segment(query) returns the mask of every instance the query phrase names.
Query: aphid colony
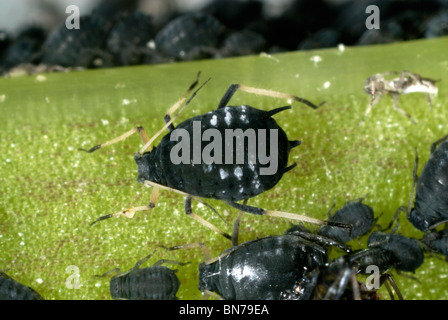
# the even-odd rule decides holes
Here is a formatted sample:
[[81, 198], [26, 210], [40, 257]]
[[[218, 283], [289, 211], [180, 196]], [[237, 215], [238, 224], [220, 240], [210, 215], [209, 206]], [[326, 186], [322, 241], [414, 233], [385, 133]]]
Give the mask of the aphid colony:
[[[84, 151], [90, 153], [138, 133], [144, 145], [134, 156], [138, 169], [138, 181], [153, 188], [149, 205], [129, 209], [100, 217], [93, 224], [105, 219], [123, 216], [132, 218], [136, 212], [155, 209], [159, 189], [169, 190], [185, 196], [185, 213], [201, 224], [232, 241], [232, 246], [217, 257], [211, 259], [206, 243], [181, 244], [166, 250], [202, 248], [205, 261], [199, 265], [199, 288], [205, 295], [228, 300], [255, 299], [307, 300], [312, 299], [378, 299], [377, 290], [384, 285], [392, 298], [404, 299], [398, 286], [387, 271], [394, 269], [400, 272], [414, 272], [423, 264], [425, 252], [436, 253], [448, 258], [448, 230], [435, 230], [448, 219], [448, 134], [431, 145], [431, 155], [419, 178], [417, 174], [418, 155], [415, 162], [413, 191], [408, 208], [400, 207], [387, 227], [383, 228], [377, 224], [373, 209], [360, 199], [348, 202], [332, 215], [330, 210], [326, 221], [291, 213], [246, 205], [248, 200], [274, 187], [287, 172], [296, 166], [287, 164], [290, 149], [300, 145], [300, 141], [288, 140], [286, 133], [272, 117], [279, 112], [289, 110], [290, 106], [264, 111], [248, 106], [228, 106], [229, 101], [238, 89], [246, 92], [296, 101], [315, 109], [319, 107], [307, 100], [293, 95], [236, 84], [230, 86], [222, 98], [216, 110], [186, 120], [175, 127], [173, 123], [177, 116], [191, 101], [208, 80], [193, 92], [199, 81], [199, 77], [165, 115], [165, 126], [150, 139], [142, 127], [136, 127], [118, 137]], [[180, 285], [176, 271], [161, 265], [165, 263], [183, 266], [184, 262], [162, 259], [150, 267], [140, 268], [155, 252], [137, 262], [134, 268], [124, 272], [117, 269], [104, 273], [101, 277], [116, 273], [110, 280], [110, 291], [113, 299], [175, 299]], [[191, 147], [190, 161], [172, 162], [181, 137], [190, 137], [199, 129], [212, 131], [209, 137], [215, 136], [215, 149], [228, 147], [228, 143], [220, 139], [228, 129], [239, 130], [242, 136], [235, 135], [235, 150], [245, 151], [241, 160], [236, 156], [226, 158], [225, 163], [209, 159], [194, 159], [194, 152], [212, 157], [216, 153], [195, 147], [193, 141], [185, 139], [183, 148]], [[238, 244], [239, 225], [243, 212], [291, 219], [300, 222], [295, 224], [282, 235], [273, 235]], [[231, 236], [192, 212], [192, 200], [198, 201], [215, 210], [201, 198], [220, 200], [240, 211]], [[373, 96], [386, 92], [395, 95], [408, 93], [412, 86], [426, 87], [426, 93], [435, 93], [434, 82], [404, 71], [399, 78], [387, 83], [378, 75], [367, 79], [364, 89]], [[42, 298], [31, 289], [16, 282], [2, 273], [0, 279], [0, 298]], [[250, 136], [256, 138], [272, 129], [276, 137], [264, 134], [264, 150], [270, 150], [271, 161], [275, 158], [277, 170], [270, 174], [262, 174], [267, 165], [266, 153], [250, 152]], [[397, 234], [399, 214], [405, 210], [410, 223], [425, 234], [420, 240]], [[357, 274], [368, 274], [373, 267], [378, 276], [373, 287], [358, 280]], [[369, 234], [365, 249], [353, 251], [347, 243], [352, 240]], [[165, 129], [169, 130], [158, 146], [152, 148], [152, 144]], [[303, 221], [319, 226], [314, 231], [304, 226]]]
[[[420, 241], [396, 233], [398, 222], [392, 232], [387, 232], [398, 217], [400, 209], [388, 227], [383, 229], [376, 225], [373, 209], [359, 200], [350, 202], [323, 221], [285, 212], [273, 211], [247, 205], [247, 200], [274, 187], [285, 173], [294, 168], [294, 165], [287, 166], [290, 149], [300, 145], [300, 141], [290, 141], [283, 130], [272, 117], [277, 113], [289, 109], [289, 106], [268, 111], [263, 111], [247, 106], [227, 106], [237, 89], [252, 93], [298, 101], [314, 109], [319, 107], [305, 99], [286, 94], [244, 86], [239, 84], [231, 85], [221, 100], [216, 110], [186, 120], [175, 128], [171, 116], [182, 104], [187, 105], [197, 92], [187, 101], [187, 96], [197, 84], [197, 79], [182, 98], [170, 109], [165, 117], [166, 127], [170, 133], [162, 138], [161, 144], [150, 151], [149, 147], [155, 138], [148, 139], [142, 128], [136, 128], [119, 137], [85, 151], [92, 152], [103, 146], [119, 141], [138, 131], [145, 145], [135, 156], [139, 173], [139, 181], [156, 188], [168, 189], [186, 195], [186, 212], [204, 225], [232, 240], [232, 246], [216, 258], [210, 258], [205, 244], [182, 245], [171, 248], [202, 247], [206, 261], [199, 266], [199, 289], [206, 294], [225, 299], [376, 299], [378, 287], [384, 284], [392, 297], [403, 298], [394, 280], [387, 272], [392, 268], [402, 272], [413, 272], [423, 264], [424, 250], [443, 254], [447, 252], [445, 231], [429, 231]], [[244, 139], [236, 142], [236, 149], [243, 150], [243, 157], [226, 158], [226, 166], [220, 161], [200, 161], [192, 155], [173, 166], [172, 150], [176, 148], [180, 135], [191, 137], [199, 129], [214, 130], [207, 141], [218, 141], [214, 150], [229, 148], [229, 143], [219, 140], [228, 129], [250, 130], [258, 139], [262, 130], [275, 129], [278, 133], [276, 141], [266, 134], [263, 139], [267, 149], [278, 158], [277, 171], [270, 175], [260, 175], [265, 163], [259, 154], [249, 152], [250, 143], [244, 144]], [[432, 154], [418, 181], [414, 170], [414, 178], [417, 189], [414, 208], [409, 205], [407, 216], [410, 222], [420, 230], [427, 231], [448, 220], [448, 200], [443, 195], [447, 188], [448, 180], [447, 172], [448, 142], [436, 147], [445, 137], [431, 147]], [[284, 235], [270, 236], [238, 244], [238, 227], [242, 212], [263, 215], [274, 215], [317, 224], [320, 228], [315, 232], [310, 231], [300, 224], [289, 229]], [[398, 78], [386, 83], [380, 74], [367, 79], [364, 89], [375, 98], [377, 94], [392, 93], [396, 102], [398, 95], [413, 92], [425, 92], [430, 103], [429, 94], [437, 94], [437, 89], [432, 81], [404, 70]], [[218, 199], [241, 211], [231, 237], [192, 213], [191, 199], [199, 197]], [[375, 266], [380, 275], [377, 286], [371, 290], [357, 280], [357, 273], [366, 273], [371, 266]], [[352, 252], [346, 243], [374, 230], [369, 236], [366, 249]], [[329, 254], [332, 249], [344, 252], [337, 259], [331, 260]], [[123, 215], [130, 216], [137, 210], [129, 209], [121, 213], [99, 218]], [[183, 147], [195, 149], [194, 141], [187, 140]], [[150, 205], [142, 208], [147, 211], [155, 206], [153, 196]], [[271, 144], [277, 144], [276, 152], [272, 153]], [[199, 149], [199, 156], [205, 153]], [[149, 273], [152, 267], [144, 269]], [[180, 129], [181, 134], [173, 134]]]

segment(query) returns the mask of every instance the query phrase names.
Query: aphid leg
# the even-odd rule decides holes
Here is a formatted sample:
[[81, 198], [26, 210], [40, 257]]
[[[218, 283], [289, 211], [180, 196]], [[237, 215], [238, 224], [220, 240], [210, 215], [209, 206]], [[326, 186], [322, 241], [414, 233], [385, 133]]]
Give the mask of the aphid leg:
[[159, 247], [163, 248], [168, 251], [170, 251], [182, 249], [188, 249], [201, 248], [202, 253], [204, 257], [204, 260], [207, 261], [211, 259], [211, 256], [209, 248], [203, 243], [189, 243], [191, 244], [177, 245], [172, 247], [168, 247], [161, 245]]
[[226, 201], [227, 204], [239, 210], [253, 214], [284, 218], [306, 222], [319, 225], [331, 225], [336, 227], [345, 228], [351, 229], [351, 225], [335, 222], [326, 221], [309, 217], [308, 216], [291, 213], [287, 212], [266, 210], [261, 208], [250, 206], [243, 204], [239, 204], [235, 202], [230, 201]]
[[[186, 93], [182, 96], [180, 100], [173, 105], [168, 111], [165, 116], [165, 120], [166, 124], [150, 139], [145, 131], [142, 127], [136, 127], [121, 135], [102, 144], [97, 145], [88, 150], [79, 148], [79, 150], [88, 152], [90, 153], [99, 149], [106, 146], [116, 143], [125, 139], [135, 133], [139, 133], [144, 145], [139, 151], [136, 156], [138, 157], [144, 153], [149, 150], [152, 144], [163, 132], [166, 128], [170, 131], [174, 129], [173, 122], [178, 116], [185, 107], [186, 107], [196, 94], [209, 80], [203, 83], [199, 89], [197, 89], [186, 103], [184, 103], [188, 95], [197, 85], [200, 73], [198, 73], [196, 81], [190, 86]], [[171, 116], [180, 106], [181, 108], [172, 119]]]
[[88, 150], [80, 148], [77, 150], [84, 151], [90, 153], [95, 151], [101, 148], [121, 141], [127, 138], [132, 135], [132, 134], [137, 133], [139, 134], [143, 142], [143, 143], [147, 143], [149, 140], [149, 138], [145, 131], [143, 127], [134, 127], [134, 128], [125, 133], [120, 136], [105, 142], [105, 143], [100, 144], [95, 146]]
[[[152, 253], [142, 259], [138, 261], [137, 262], [134, 267], [122, 273], [121, 274], [120, 269], [117, 268], [110, 271], [98, 277], [103, 277], [114, 272], [118, 272], [116, 276], [113, 276], [116, 278], [121, 277], [130, 273], [137, 270], [152, 257], [157, 250], [154, 250]], [[173, 260], [162, 259], [158, 261], [152, 266], [159, 266], [164, 263], [175, 264], [183, 266], [184, 265], [188, 264], [190, 262], [184, 263]]]
[[147, 261], [156, 251], [155, 249], [153, 252], [144, 258], [140, 260], [136, 263], [134, 267], [125, 272], [121, 273], [120, 269], [119, 268], [115, 268], [101, 275], [95, 277], [104, 277], [113, 273], [117, 273], [118, 274], [114, 277], [120, 277], [125, 275], [128, 274], [134, 270], [138, 269], [141, 265]]
[[[237, 246], [239, 241], [238, 242], [239, 234], [239, 230], [242, 217], [244, 213], [243, 211], [240, 211], [236, 220], [234, 224], [232, 235], [232, 244], [233, 246]], [[248, 200], [246, 198], [243, 202], [244, 205], [246, 205]]]
[[363, 116], [362, 119], [359, 124], [363, 123], [366, 119], [367, 117], [370, 113], [372, 109], [372, 107], [378, 103], [382, 96], [382, 93], [378, 92], [374, 94], [372, 94], [372, 98], [368, 106], [365, 111]]
[[305, 232], [299, 230], [295, 230], [295, 231], [289, 233], [295, 235], [296, 235], [304, 239], [312, 241], [314, 243], [318, 243], [322, 245], [328, 246], [337, 247], [346, 252], [346, 253], [350, 253], [352, 251], [349, 247], [330, 238], [316, 234]]
[[152, 210], [155, 206], [157, 202], [158, 194], [159, 191], [158, 188], [154, 188], [152, 193], [151, 195], [151, 199], [149, 204], [150, 205], [131, 208], [114, 213], [103, 216], [102, 216], [90, 224], [91, 227], [93, 225], [100, 221], [111, 218], [116, 217], [124, 216], [128, 218], [133, 218], [135, 212], [142, 211], [147, 211]]
[[285, 110], [288, 110], [292, 108], [291, 106], [286, 106], [282, 107], [270, 110], [271, 111], [266, 111], [266, 113], [265, 117], [268, 118], [272, 117], [272, 116]]
[[384, 285], [386, 289], [387, 290], [391, 300], [395, 300], [395, 298], [391, 289], [388, 283], [386, 282], [385, 281]]
[[135, 212], [142, 211], [148, 211], [154, 208], [154, 206], [139, 206], [141, 207], [136, 207], [127, 209], [125, 210], [119, 211], [115, 213], [103, 216], [102, 216], [90, 224], [91, 227], [93, 225], [100, 221], [111, 218], [116, 217], [124, 216], [128, 218], [132, 218], [135, 214]]
[[436, 223], [435, 223], [429, 227], [429, 230], [434, 230], [441, 225], [444, 224], [448, 223], [448, 219], [443, 219], [445, 220], [440, 221]]
[[351, 278], [353, 272], [351, 268], [345, 267], [339, 273], [334, 281], [328, 289], [323, 298], [323, 300], [335, 300], [340, 298], [343, 294]]
[[[164, 119], [165, 125], [150, 139], [145, 144], [140, 150], [138, 154], [142, 154], [151, 149], [152, 144], [164, 131], [166, 128], [170, 131], [174, 130], [174, 125], [172, 124], [174, 121], [196, 95], [199, 90], [210, 80], [210, 78], [204, 82], [192, 95], [189, 99], [185, 102], [187, 96], [196, 85], [198, 81], [198, 79], [193, 83], [181, 99], [172, 106], [165, 115]], [[178, 109], [179, 109], [176, 114], [172, 118], [171, 115]], [[199, 78], [199, 73], [198, 76]]]
[[329, 210], [328, 209], [327, 216], [329, 220], [332, 216], [332, 213], [334, 209], [336, 206], [336, 200], [334, 197], [333, 202], [333, 203]]
[[290, 94], [269, 90], [251, 87], [239, 84], [232, 84], [228, 89], [222, 98], [217, 108], [217, 109], [225, 107], [238, 89], [246, 92], [261, 95], [290, 100], [293, 100], [304, 104], [314, 109], [316, 109], [324, 103], [324, 101], [317, 106], [309, 101], [304, 99]]
[[430, 109], [433, 109], [433, 107], [430, 95], [429, 93], [426, 93], [426, 97], [428, 105], [429, 105]]
[[179, 190], [168, 187], [155, 183], [151, 181], [145, 180], [143, 183], [147, 186], [152, 186], [156, 188], [170, 191], [186, 196], [185, 204], [185, 208], [187, 215], [188, 215], [200, 223], [212, 230], [222, 235], [231, 241], [231, 236], [225, 233], [210, 223], [192, 212], [191, 204], [191, 200], [194, 199], [204, 204], [210, 208], [216, 213], [218, 213], [211, 206], [197, 198], [189, 194]]
[[192, 198], [191, 196], [187, 196], [185, 200], [185, 210], [186, 214], [200, 223], [206, 227], [212, 230], [230, 240], [232, 240], [232, 237], [226, 233], [222, 231], [212, 224], [207, 221], [201, 217], [194, 214], [192, 210], [191, 203]]
[[350, 278], [353, 294], [353, 299], [356, 300], [361, 300], [361, 291], [359, 283], [356, 276], [356, 270], [352, 269], [351, 275]]
[[133, 269], [137, 269], [148, 260], [153, 256], [156, 251], [155, 249], [152, 253], [147, 256], [136, 262], [135, 267], [134, 265]]
[[390, 284], [396, 293], [399, 300], [403, 300], [403, 297], [394, 279], [391, 275], [387, 274], [383, 274], [380, 278], [380, 285], [384, 284], [388, 292], [391, 299], [392, 300], [394, 300], [395, 299], [393, 293], [390, 288], [389, 285]]
[[116, 277], [117, 276], [121, 274], [121, 270], [119, 268], [115, 268], [111, 270], [104, 273], [105, 274], [99, 275], [94, 275], [94, 277], [96, 277], [100, 278], [105, 277], [111, 274], [116, 273]]
[[190, 93], [197, 85], [199, 81], [200, 72], [198, 72], [196, 80], [192, 83], [188, 89], [184, 94], [167, 112], [164, 117], [164, 119], [165, 123], [169, 123], [168, 129], [169, 131], [173, 131], [174, 130], [174, 126], [171, 121], [171, 116], [185, 101]]
[[191, 262], [182, 262], [174, 260], [165, 259], [161, 259], [152, 265], [155, 266], [159, 266], [163, 264], [174, 264], [182, 266], [189, 264]]
[[393, 101], [393, 105], [394, 109], [400, 113], [408, 118], [412, 123], [416, 124], [416, 122], [409, 113], [402, 109], [398, 106], [399, 94], [395, 93], [392, 94]]
[[[391, 229], [394, 223], [396, 222], [396, 224], [391, 233], [395, 233], [398, 228], [399, 225], [398, 220], [402, 212], [406, 212], [408, 211], [408, 207], [402, 206], [400, 206], [396, 211], [393, 216], [387, 227], [384, 228], [378, 227], [380, 231], [384, 232], [385, 231]], [[412, 204], [412, 200], [411, 198], [411, 202]], [[412, 198], [412, 195], [411, 196]]]

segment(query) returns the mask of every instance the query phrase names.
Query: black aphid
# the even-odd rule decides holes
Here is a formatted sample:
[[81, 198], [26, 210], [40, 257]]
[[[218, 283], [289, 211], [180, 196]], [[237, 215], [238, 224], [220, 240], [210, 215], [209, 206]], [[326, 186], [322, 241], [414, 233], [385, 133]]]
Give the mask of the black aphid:
[[[171, 116], [176, 110], [187, 105], [197, 93], [197, 91], [186, 101], [188, 95], [198, 83], [197, 79], [178, 102], [165, 115], [166, 125], [150, 140], [143, 127], [136, 127], [116, 138], [84, 151], [91, 152], [122, 140], [135, 133], [139, 134], [145, 146], [135, 155], [139, 175], [138, 181], [154, 188], [149, 205], [129, 209], [101, 217], [97, 221], [116, 216], [132, 217], [136, 211], [152, 210], [157, 200], [159, 188], [173, 191], [186, 196], [185, 205], [186, 213], [204, 225], [230, 239], [231, 237], [192, 212], [191, 201], [198, 197], [222, 200], [233, 207], [251, 214], [277, 216], [320, 224], [332, 224], [347, 228], [347, 225], [334, 222], [327, 222], [287, 212], [273, 211], [238, 203], [239, 200], [246, 200], [274, 187], [285, 173], [296, 165], [287, 165], [290, 150], [299, 145], [301, 141], [289, 141], [285, 133], [272, 117], [276, 113], [292, 108], [288, 106], [268, 111], [259, 110], [248, 106], [227, 106], [228, 102], [238, 89], [252, 93], [298, 101], [314, 109], [318, 107], [307, 100], [287, 94], [235, 84], [231, 85], [221, 100], [216, 110], [185, 120], [175, 128]], [[207, 140], [214, 139], [214, 148], [222, 148], [226, 156], [225, 161], [219, 163], [219, 158], [210, 162], [201, 159], [207, 147], [211, 158], [210, 144], [202, 148], [200, 138], [198, 146], [194, 144], [197, 132], [211, 133]], [[257, 145], [269, 150], [276, 163], [276, 169], [270, 174], [263, 174], [267, 162], [260, 153], [250, 151]], [[173, 153], [178, 160], [180, 140], [188, 142], [183, 146], [192, 151], [185, 159], [183, 152], [178, 164], [173, 159]], [[151, 150], [151, 144], [166, 128], [170, 132], [163, 137], [159, 145]], [[220, 137], [226, 137], [230, 130], [232, 134], [238, 132], [235, 136], [231, 136], [230, 143], [236, 147], [232, 148]], [[271, 135], [266, 132], [274, 133], [278, 140], [271, 143]], [[246, 143], [252, 137], [256, 142]], [[264, 132], [265, 139], [260, 138]], [[199, 154], [199, 161], [195, 158]]]
[[414, 171], [414, 185], [416, 184], [415, 200], [413, 209], [408, 208], [408, 220], [418, 229], [422, 231], [427, 231], [435, 228], [441, 224], [448, 221], [448, 140], [448, 135], [431, 144], [431, 154], [418, 179], [416, 173], [418, 161], [418, 157], [416, 154], [416, 163]]
[[134, 267], [125, 272], [121, 272], [120, 269], [113, 269], [98, 277], [103, 277], [113, 273], [118, 273], [110, 279], [110, 292], [113, 299], [122, 300], [177, 300], [176, 295], [180, 286], [180, 282], [176, 275], [177, 270], [173, 270], [161, 265], [164, 263], [182, 265], [186, 264], [176, 261], [163, 259], [158, 261], [150, 267], [140, 268], [155, 252], [138, 261]]

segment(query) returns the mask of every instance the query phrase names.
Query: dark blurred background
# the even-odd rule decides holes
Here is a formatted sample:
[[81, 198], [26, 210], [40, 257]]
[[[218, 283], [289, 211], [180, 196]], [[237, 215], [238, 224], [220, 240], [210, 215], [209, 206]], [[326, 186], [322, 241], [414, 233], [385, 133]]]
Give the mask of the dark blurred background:
[[[19, 66], [28, 72], [45, 71], [60, 71], [69, 68], [91, 68], [146, 64], [247, 55], [263, 52], [272, 53], [297, 50], [305, 50], [334, 47], [341, 43], [345, 45], [366, 45], [444, 36], [448, 34], [448, 0], [369, 0], [348, 1], [343, 0], [35, 0], [8, 0], [0, 2], [0, 73], [7, 74]], [[77, 5], [81, 14], [81, 29], [69, 31], [64, 25], [69, 14], [64, 11], [71, 4]], [[378, 6], [380, 13], [380, 29], [366, 29], [366, 20], [370, 13], [365, 13], [368, 5]]]

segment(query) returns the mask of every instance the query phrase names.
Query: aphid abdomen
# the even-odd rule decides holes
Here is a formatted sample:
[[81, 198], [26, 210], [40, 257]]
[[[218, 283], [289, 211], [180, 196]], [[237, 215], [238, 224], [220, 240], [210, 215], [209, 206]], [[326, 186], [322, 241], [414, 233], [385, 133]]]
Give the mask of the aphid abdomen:
[[212, 265], [200, 265], [200, 289], [206, 289], [214, 291], [221, 295], [224, 299], [235, 300], [244, 300], [248, 299], [265, 300], [280, 299], [281, 293], [303, 276], [307, 269], [312, 269], [325, 263], [326, 259], [324, 254], [293, 235], [268, 237], [247, 242], [235, 248], [229, 249], [231, 252]]
[[447, 195], [448, 191], [448, 142], [444, 142], [432, 153], [420, 175], [417, 185], [415, 203], [414, 207], [410, 214], [410, 220], [413, 225], [420, 230], [426, 231], [439, 223], [448, 219], [448, 199]]
[[[175, 295], [180, 287], [180, 283], [173, 270], [162, 266], [155, 266], [148, 268], [140, 269], [129, 274], [113, 279], [115, 281], [119, 281], [119, 291], [114, 294], [111, 292], [113, 298], [117, 299], [144, 300], [168, 300], [177, 299]], [[111, 279], [111, 287], [114, 286]]]
[[[253, 197], [275, 186], [281, 178], [287, 165], [288, 157], [291, 146], [285, 133], [267, 112], [247, 106], [221, 108], [203, 115], [191, 118], [179, 124], [174, 131], [164, 137], [158, 148], [163, 148], [160, 162], [167, 186], [201, 197], [225, 200], [236, 201]], [[185, 137], [189, 137], [188, 143], [184, 142]], [[183, 153], [187, 152], [188, 156]]]
[[374, 248], [376, 247], [388, 252], [392, 255], [390, 262], [391, 266], [393, 265], [397, 270], [413, 272], [423, 264], [424, 258], [423, 251], [420, 247], [419, 243], [414, 239], [398, 234], [388, 234], [380, 232], [373, 232], [368, 239], [368, 247]]

